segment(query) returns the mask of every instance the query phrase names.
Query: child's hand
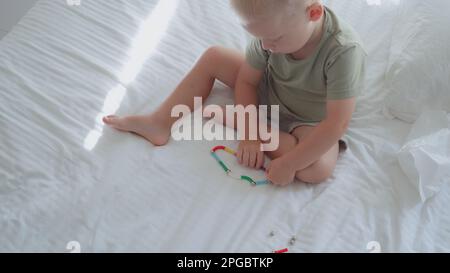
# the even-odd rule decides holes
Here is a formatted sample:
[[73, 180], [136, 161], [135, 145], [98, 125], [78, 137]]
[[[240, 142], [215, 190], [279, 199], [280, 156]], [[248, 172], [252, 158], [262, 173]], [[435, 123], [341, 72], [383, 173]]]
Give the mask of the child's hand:
[[280, 186], [285, 186], [293, 182], [295, 178], [296, 170], [289, 165], [282, 157], [276, 159], [271, 161], [266, 170], [266, 178], [274, 184]]
[[247, 167], [259, 169], [264, 165], [264, 153], [261, 149], [261, 142], [258, 140], [244, 140], [239, 143], [237, 154], [239, 164], [243, 165]]

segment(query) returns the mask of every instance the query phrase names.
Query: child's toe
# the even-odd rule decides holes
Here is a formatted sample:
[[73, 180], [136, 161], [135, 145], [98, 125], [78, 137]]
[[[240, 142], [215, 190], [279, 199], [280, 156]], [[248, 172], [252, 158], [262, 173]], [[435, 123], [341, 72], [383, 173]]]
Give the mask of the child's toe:
[[110, 115], [110, 116], [103, 117], [103, 122], [107, 124], [112, 124], [117, 117], [115, 116]]

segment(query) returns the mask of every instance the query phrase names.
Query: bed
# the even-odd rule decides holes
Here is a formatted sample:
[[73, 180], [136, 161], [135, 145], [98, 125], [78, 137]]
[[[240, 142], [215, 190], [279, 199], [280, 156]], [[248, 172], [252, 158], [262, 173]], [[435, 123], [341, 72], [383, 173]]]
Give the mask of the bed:
[[[69, 252], [75, 242], [80, 252], [251, 252], [268, 253], [287, 246], [291, 252], [450, 252], [450, 183], [446, 183], [435, 197], [424, 203], [401, 169], [396, 156], [411, 128], [410, 124], [383, 116], [380, 105], [388, 92], [384, 86], [385, 73], [389, 64], [390, 47], [386, 46], [393, 36], [390, 26], [401, 8], [397, 1], [361, 1], [352, 8], [346, 8], [346, 1], [330, 0], [324, 2], [353, 24], [361, 34], [369, 54], [366, 83], [346, 137], [349, 149], [340, 156], [335, 172], [327, 182], [317, 185], [296, 183], [284, 188], [269, 186], [254, 187], [226, 176], [210, 155], [209, 150], [216, 145], [238, 146], [236, 141], [170, 141], [166, 147], [154, 147], [137, 136], [118, 132], [102, 126], [101, 117], [108, 114], [147, 114], [166, 98], [204, 50], [213, 44], [244, 50], [249, 37], [239, 25], [226, 1], [178, 0], [82, 0], [78, 6], [74, 1], [40, 0], [0, 43], [0, 252]], [[231, 102], [233, 92], [219, 82], [215, 85], [210, 102], [222, 104]], [[357, 13], [362, 7], [366, 13]]]

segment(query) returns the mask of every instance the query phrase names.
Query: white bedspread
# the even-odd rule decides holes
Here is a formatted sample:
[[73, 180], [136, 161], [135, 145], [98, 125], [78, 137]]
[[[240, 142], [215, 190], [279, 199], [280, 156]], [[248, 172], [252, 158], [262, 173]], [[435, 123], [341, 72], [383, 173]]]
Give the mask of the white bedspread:
[[[341, 155], [332, 179], [323, 184], [313, 186], [297, 183], [284, 188], [269, 186], [255, 188], [227, 177], [209, 154], [210, 148], [221, 143], [236, 148], [237, 142], [208, 141], [172, 142], [157, 149], [139, 137], [104, 128], [100, 120], [101, 115], [116, 113], [120, 115], [148, 113], [164, 100], [207, 47], [218, 44], [243, 50], [248, 37], [240, 27], [226, 1], [180, 0], [82, 0], [81, 6], [68, 6], [64, 0], [41, 0], [0, 43], [0, 252], [14, 251], [65, 252], [67, 242], [78, 241], [82, 252], [265, 252], [287, 247], [293, 252], [320, 251], [365, 252], [369, 241], [378, 241], [382, 251], [450, 251], [450, 183], [445, 184], [440, 193], [425, 203], [400, 169], [395, 156], [409, 132], [410, 126], [399, 121], [385, 119], [381, 113], [381, 103], [384, 96], [383, 81], [389, 55], [390, 25], [395, 4], [380, 0], [369, 6], [364, 0], [350, 9], [347, 0], [325, 1], [361, 32], [369, 54], [367, 83], [347, 135], [350, 150]], [[231, 90], [217, 83], [212, 101], [226, 103], [232, 99]], [[287, 245], [293, 235], [297, 238], [295, 245]], [[358, 14], [358, 7], [364, 7], [366, 14]], [[272, 230], [276, 236], [268, 237]]]

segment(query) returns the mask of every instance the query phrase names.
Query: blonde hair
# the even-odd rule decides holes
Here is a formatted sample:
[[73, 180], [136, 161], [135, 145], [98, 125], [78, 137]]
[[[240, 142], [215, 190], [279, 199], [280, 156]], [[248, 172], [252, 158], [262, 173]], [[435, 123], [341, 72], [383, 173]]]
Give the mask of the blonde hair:
[[281, 14], [285, 16], [292, 16], [297, 14], [309, 4], [314, 2], [318, 2], [318, 0], [231, 0], [231, 5], [238, 15], [244, 18], [248, 19], [271, 16], [275, 14]]

